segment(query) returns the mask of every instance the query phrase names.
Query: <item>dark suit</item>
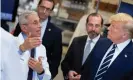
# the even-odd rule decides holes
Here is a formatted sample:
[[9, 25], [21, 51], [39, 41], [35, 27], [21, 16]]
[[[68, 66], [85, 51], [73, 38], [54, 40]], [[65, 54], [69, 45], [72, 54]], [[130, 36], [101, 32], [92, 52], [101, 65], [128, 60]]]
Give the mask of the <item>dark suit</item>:
[[48, 61], [50, 68], [51, 73], [53, 78], [58, 74], [58, 68], [60, 64], [62, 53], [62, 39], [61, 30], [55, 26], [49, 21], [51, 20], [48, 20], [48, 21], [44, 35], [42, 39], [42, 43], [46, 48], [46, 50]]
[[[61, 31], [62, 33], [61, 29], [60, 29], [53, 25], [50, 21], [50, 17], [49, 16], [48, 21], [45, 32], [42, 39], [42, 44], [45, 46], [46, 50], [47, 57], [50, 69], [51, 75], [52, 73], [52, 78], [54, 78], [58, 73], [58, 68], [60, 64], [62, 53], [62, 36]], [[14, 36], [18, 36], [18, 35], [21, 31], [19, 24], [17, 24], [16, 30], [14, 32]]]
[[[107, 71], [103, 77], [103, 79], [101, 80], [133, 80], [133, 44], [131, 41], [117, 57], [113, 63], [112, 63]], [[107, 40], [103, 39], [105, 40], [100, 41], [101, 43], [97, 45], [100, 47], [95, 48], [95, 49], [92, 53], [90, 59], [87, 63], [87, 66], [84, 67], [84, 71], [80, 74], [82, 75], [81, 80], [94, 80], [94, 78], [95, 76], [101, 61], [107, 51], [112, 44], [112, 42], [110, 40], [106, 39]]]
[[[87, 38], [87, 34], [86, 36], [83, 36], [74, 38], [74, 39], [70, 47], [69, 48], [69, 49], [66, 55], [64, 60], [63, 61], [61, 65], [61, 68], [63, 72], [64, 77], [68, 75], [69, 70], [71, 70], [75, 71], [80, 74], [81, 73], [83, 68], [82, 67], [86, 64], [86, 60], [82, 66], [82, 61], [83, 57], [84, 49], [86, 42]], [[98, 39], [98, 41], [96, 44], [93, 49], [95, 48], [96, 45], [97, 47], [97, 44], [99, 41]]]

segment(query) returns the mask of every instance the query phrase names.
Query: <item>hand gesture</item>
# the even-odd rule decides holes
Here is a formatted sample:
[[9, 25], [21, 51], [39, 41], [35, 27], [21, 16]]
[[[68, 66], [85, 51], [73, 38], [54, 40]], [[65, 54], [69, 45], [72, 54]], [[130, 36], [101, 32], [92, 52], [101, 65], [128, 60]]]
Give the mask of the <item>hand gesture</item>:
[[31, 37], [31, 33], [30, 32], [28, 36], [25, 40], [24, 43], [20, 45], [20, 49], [23, 51], [25, 51], [36, 47], [40, 45], [42, 41], [41, 41], [40, 37]]
[[33, 59], [35, 58], [30, 58], [28, 62], [28, 66], [38, 73], [40, 73], [44, 70], [42, 64], [42, 58], [41, 55], [38, 59], [38, 60]]

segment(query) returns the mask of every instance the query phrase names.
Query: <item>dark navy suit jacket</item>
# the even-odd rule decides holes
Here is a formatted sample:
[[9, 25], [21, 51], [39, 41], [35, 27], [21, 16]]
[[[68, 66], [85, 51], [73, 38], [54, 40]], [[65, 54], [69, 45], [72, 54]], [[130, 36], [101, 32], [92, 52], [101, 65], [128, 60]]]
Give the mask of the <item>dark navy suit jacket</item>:
[[[65, 79], [65, 77], [67, 77], [69, 71], [72, 70], [76, 71], [78, 74], [82, 74], [81, 73], [83, 70], [82, 66], [83, 67], [84, 67], [86, 63], [87, 59], [89, 59], [89, 55], [83, 65], [82, 64], [83, 57], [84, 49], [86, 42], [88, 36], [86, 35], [84, 36], [82, 36], [74, 38], [74, 39], [70, 47], [69, 48], [69, 49], [66, 55], [64, 60], [62, 61], [61, 66], [62, 71]], [[99, 42], [99, 40], [98, 40], [92, 51], [93, 51], [95, 47], [96, 47]], [[99, 39], [103, 38], [102, 37], [101, 35]]]
[[[133, 80], [133, 42], [131, 41], [118, 56], [115, 60], [111, 65], [103, 77], [103, 79], [101, 80]], [[94, 78], [95, 76], [101, 61], [103, 57], [107, 51], [108, 49], [112, 44], [112, 42], [111, 41], [107, 39], [103, 39], [98, 45], [97, 43], [97, 48], [95, 48], [91, 54], [91, 58], [88, 61], [86, 65], [88, 65], [84, 67], [84, 71], [81, 73], [82, 77], [81, 75], [81, 80], [94, 80]]]
[[50, 71], [52, 75], [53, 79], [58, 73], [58, 68], [60, 64], [62, 53], [62, 36], [61, 31], [62, 33], [61, 29], [60, 29], [53, 25], [50, 21], [50, 19], [48, 19], [48, 21], [45, 32], [42, 39], [42, 43], [46, 48], [47, 57], [50, 69]]

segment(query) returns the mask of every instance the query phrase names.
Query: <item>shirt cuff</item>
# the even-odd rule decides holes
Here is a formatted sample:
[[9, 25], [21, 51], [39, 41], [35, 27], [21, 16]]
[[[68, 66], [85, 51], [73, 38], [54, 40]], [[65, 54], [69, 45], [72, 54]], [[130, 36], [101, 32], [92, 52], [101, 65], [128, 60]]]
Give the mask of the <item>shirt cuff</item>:
[[21, 56], [23, 53], [23, 51], [19, 49], [18, 52]]
[[37, 75], [39, 79], [40, 80], [42, 80], [44, 75], [44, 73], [40, 75], [38, 73]]

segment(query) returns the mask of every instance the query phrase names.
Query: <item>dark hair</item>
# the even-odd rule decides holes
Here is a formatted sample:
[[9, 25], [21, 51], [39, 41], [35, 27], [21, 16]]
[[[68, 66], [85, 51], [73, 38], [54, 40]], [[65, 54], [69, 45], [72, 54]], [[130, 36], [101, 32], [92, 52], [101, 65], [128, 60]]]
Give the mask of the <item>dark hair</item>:
[[[54, 8], [55, 2], [52, 0], [44, 0], [47, 1], [54, 3], [53, 4], [53, 6], [51, 10], [55, 9]], [[43, 0], [40, 0], [38, 4], [38, 7], [42, 2]]]
[[14, 36], [18, 36], [20, 34], [21, 30], [19, 23], [18, 23], [15, 29], [13, 34]]
[[103, 19], [101, 15], [97, 13], [92, 13], [90, 14], [89, 14], [86, 20], [86, 25], [88, 22], [88, 18], [91, 16], [100, 16], [102, 21], [101, 22], [102, 26], [103, 24]]

